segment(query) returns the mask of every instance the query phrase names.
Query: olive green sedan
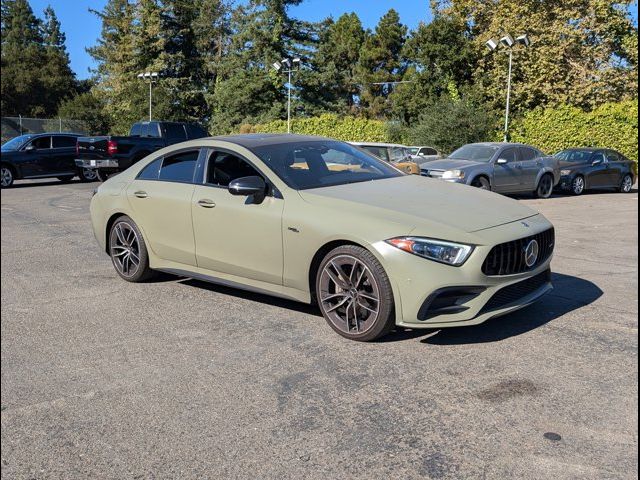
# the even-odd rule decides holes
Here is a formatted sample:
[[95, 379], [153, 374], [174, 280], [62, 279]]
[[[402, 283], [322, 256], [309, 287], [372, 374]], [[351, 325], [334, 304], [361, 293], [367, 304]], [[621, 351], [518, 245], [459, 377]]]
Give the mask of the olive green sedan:
[[403, 173], [385, 162], [349, 144], [325, 138], [290, 135], [243, 135], [193, 140], [159, 150], [101, 185], [91, 200], [91, 216], [95, 236], [122, 278], [133, 283], [149, 280], [158, 271], [189, 277], [318, 305], [329, 325], [342, 336], [364, 342], [379, 338], [397, 326], [412, 328], [438, 328], [478, 324], [527, 306], [552, 289], [550, 264], [555, 242], [553, 227], [546, 218], [520, 203], [493, 193]]

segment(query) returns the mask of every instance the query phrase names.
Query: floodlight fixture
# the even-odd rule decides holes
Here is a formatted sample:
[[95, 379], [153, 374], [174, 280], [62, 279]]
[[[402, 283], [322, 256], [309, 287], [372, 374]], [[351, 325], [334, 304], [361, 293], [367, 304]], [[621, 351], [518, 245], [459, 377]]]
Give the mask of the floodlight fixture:
[[497, 40], [491, 39], [486, 42], [486, 46], [492, 51], [496, 49], [498, 46]]

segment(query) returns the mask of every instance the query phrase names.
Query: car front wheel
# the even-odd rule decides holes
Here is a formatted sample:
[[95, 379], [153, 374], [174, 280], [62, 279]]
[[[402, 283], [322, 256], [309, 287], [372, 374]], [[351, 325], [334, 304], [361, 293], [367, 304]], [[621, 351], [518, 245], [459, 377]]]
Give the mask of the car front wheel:
[[353, 245], [339, 246], [328, 253], [320, 265], [316, 278], [316, 297], [320, 308], [328, 324], [339, 334], [349, 339], [360, 341], [372, 341], [389, 333], [395, 324], [393, 295], [390, 282], [381, 264], [367, 249]]
[[116, 219], [111, 228], [109, 238], [109, 253], [117, 273], [125, 280], [131, 282], [143, 282], [153, 277], [155, 273], [149, 266], [149, 261], [147, 249], [142, 235], [139, 229], [132, 219], [124, 215]]
[[484, 177], [479, 177], [475, 179], [474, 179], [472, 183], [472, 186], [485, 190], [491, 190], [491, 185], [488, 179]]
[[580, 176], [576, 176], [573, 180], [571, 184], [571, 190], [572, 194], [578, 196], [582, 194], [584, 192], [585, 188], [585, 182], [584, 177]]
[[13, 172], [10, 167], [6, 165], [2, 165], [0, 172], [1, 178], [1, 188], [7, 188], [12, 186], [14, 181], [14, 177]]

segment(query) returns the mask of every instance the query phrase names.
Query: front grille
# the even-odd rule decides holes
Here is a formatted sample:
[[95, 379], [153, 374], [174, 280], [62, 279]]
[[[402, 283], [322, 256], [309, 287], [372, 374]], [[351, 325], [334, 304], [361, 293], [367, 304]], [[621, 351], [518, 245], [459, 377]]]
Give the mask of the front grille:
[[482, 309], [479, 315], [490, 312], [495, 311], [515, 303], [540, 289], [551, 281], [551, 270], [548, 270], [535, 276], [525, 280], [503, 288], [494, 294]]
[[[483, 263], [482, 270], [484, 274], [491, 276], [511, 275], [525, 272], [536, 268], [547, 260], [553, 252], [555, 244], [555, 230], [552, 228], [538, 234], [517, 240], [498, 245], [493, 248]], [[531, 266], [527, 266], [526, 261], [525, 249], [532, 240], [537, 240], [539, 247], [538, 260]]]

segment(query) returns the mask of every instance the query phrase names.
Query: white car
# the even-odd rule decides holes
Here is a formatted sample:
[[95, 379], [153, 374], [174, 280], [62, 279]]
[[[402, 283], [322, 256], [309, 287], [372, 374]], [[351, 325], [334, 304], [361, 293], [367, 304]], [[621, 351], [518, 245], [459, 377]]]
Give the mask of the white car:
[[426, 146], [410, 146], [409, 149], [411, 153], [412, 157], [418, 160], [422, 163], [442, 158], [442, 156], [438, 150], [432, 147]]

